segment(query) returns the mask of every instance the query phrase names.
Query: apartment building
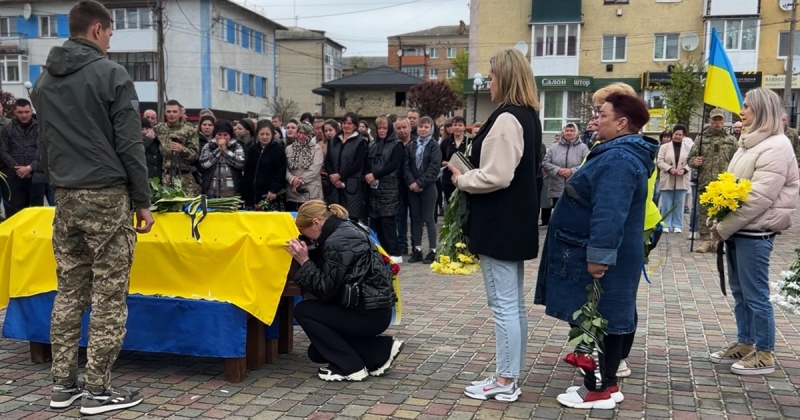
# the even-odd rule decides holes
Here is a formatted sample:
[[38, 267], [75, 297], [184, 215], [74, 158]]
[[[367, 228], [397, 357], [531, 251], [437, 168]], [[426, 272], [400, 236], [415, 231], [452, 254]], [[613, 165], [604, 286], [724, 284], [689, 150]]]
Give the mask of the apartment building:
[[[275, 32], [286, 28], [267, 18], [263, 10], [246, 7], [230, 0], [176, 0], [165, 3], [164, 13], [169, 24], [165, 33], [166, 69], [166, 91], [168, 99], [177, 99], [185, 106], [190, 120], [197, 118], [197, 112], [203, 108], [213, 109], [218, 115], [234, 118], [261, 113], [267, 98], [276, 95], [276, 61]], [[3, 88], [18, 97], [27, 97], [23, 82], [34, 83], [41, 72], [51, 48], [64, 42], [69, 36], [67, 15], [74, 3], [61, 1], [22, 1], [10, 0], [0, 3], [0, 73]], [[127, 0], [105, 0], [104, 4], [111, 12], [114, 19], [114, 34], [107, 57], [124, 66], [133, 80], [140, 99], [140, 109], [155, 109], [157, 102], [157, 37], [152, 12], [147, 2]]]
[[[782, 11], [778, 1], [766, 2], [755, 0], [529, 0], [478, 0], [471, 3], [470, 74], [480, 72], [485, 76], [488, 71], [488, 58], [498, 50], [516, 45], [530, 58], [542, 106], [541, 116], [545, 133], [557, 133], [567, 122], [584, 122], [587, 93], [614, 82], [625, 82], [636, 88], [651, 107], [651, 122], [645, 130], [658, 131], [663, 128], [663, 88], [669, 81], [670, 65], [691, 61], [701, 62], [706, 58], [712, 27], [719, 33], [735, 71], [740, 88], [743, 92], [766, 83], [763, 73], [767, 71], [781, 73], [783, 60], [788, 49], [787, 12]], [[482, 88], [478, 94], [478, 119], [485, 119], [494, 107], [488, 102], [488, 96]], [[471, 105], [475, 104], [471, 78], [464, 83]], [[525, 22], [520, 21], [519, 16], [526, 17]]]
[[301, 112], [311, 112], [318, 115], [322, 114], [322, 101], [311, 91], [322, 84], [343, 77], [343, 62], [342, 55], [345, 47], [341, 44], [326, 36], [324, 31], [293, 27], [277, 32], [278, 52], [278, 71], [279, 89], [278, 96], [289, 98], [297, 102]]
[[427, 80], [445, 80], [455, 76], [455, 70], [452, 64], [452, 60], [458, 54], [464, 51], [469, 51], [469, 26], [460, 20], [459, 25], [443, 26], [388, 37], [388, 66], [399, 70], [415, 77]]

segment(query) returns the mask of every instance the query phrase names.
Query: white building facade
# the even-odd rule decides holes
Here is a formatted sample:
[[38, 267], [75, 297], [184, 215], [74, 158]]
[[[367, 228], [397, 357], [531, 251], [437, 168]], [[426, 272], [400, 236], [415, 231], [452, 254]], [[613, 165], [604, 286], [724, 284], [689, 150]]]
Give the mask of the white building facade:
[[[179, 100], [190, 116], [202, 107], [233, 114], [257, 114], [263, 112], [268, 99], [276, 95], [276, 30], [285, 28], [260, 13], [228, 0], [174, 0], [165, 3], [165, 61], [167, 98]], [[34, 83], [41, 72], [51, 48], [62, 44], [69, 37], [68, 14], [73, 2], [49, 1], [12, 1], [0, 3], [0, 73], [3, 89], [19, 97], [27, 97], [24, 81]], [[157, 102], [157, 36], [153, 14], [146, 1], [106, 0], [104, 4], [112, 12], [114, 31], [107, 57], [126, 68], [134, 82], [143, 109], [154, 109]]]

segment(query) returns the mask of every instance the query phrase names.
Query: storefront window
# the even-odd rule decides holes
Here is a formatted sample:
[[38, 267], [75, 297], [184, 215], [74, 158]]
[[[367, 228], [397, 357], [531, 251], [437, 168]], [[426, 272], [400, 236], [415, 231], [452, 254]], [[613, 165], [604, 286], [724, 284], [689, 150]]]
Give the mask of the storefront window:
[[545, 91], [541, 96], [543, 109], [542, 116], [544, 132], [560, 132], [567, 123], [576, 123], [581, 130], [591, 117], [591, 97], [587, 92], [565, 91]]

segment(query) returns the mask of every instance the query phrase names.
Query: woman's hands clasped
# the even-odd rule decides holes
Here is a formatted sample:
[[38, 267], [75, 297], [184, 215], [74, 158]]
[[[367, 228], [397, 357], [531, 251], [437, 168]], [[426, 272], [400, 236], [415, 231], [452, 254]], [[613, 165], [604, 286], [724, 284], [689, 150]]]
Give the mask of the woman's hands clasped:
[[288, 253], [292, 256], [294, 260], [298, 262], [298, 264], [302, 265], [309, 260], [308, 249], [305, 243], [297, 239], [291, 239], [285, 248]]

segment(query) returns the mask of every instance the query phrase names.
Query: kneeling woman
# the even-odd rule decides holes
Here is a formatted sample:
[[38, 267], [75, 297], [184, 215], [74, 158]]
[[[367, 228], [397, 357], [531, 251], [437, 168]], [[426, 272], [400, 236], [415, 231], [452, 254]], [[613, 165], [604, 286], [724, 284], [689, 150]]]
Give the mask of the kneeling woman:
[[[387, 372], [405, 344], [389, 336], [382, 335], [391, 323], [392, 308], [397, 299], [392, 286], [391, 276], [381, 256], [365, 231], [348, 220], [348, 213], [343, 207], [335, 204], [328, 206], [321, 200], [310, 200], [300, 207], [295, 222], [302, 234], [317, 246], [310, 252], [305, 242], [292, 239], [286, 249], [300, 265], [295, 281], [303, 290], [316, 298], [303, 300], [295, 308], [293, 315], [310, 340], [308, 355], [313, 362], [329, 365], [318, 370], [319, 378], [326, 381], [363, 381], [368, 375], [381, 376]], [[351, 293], [355, 287], [359, 293]]]

